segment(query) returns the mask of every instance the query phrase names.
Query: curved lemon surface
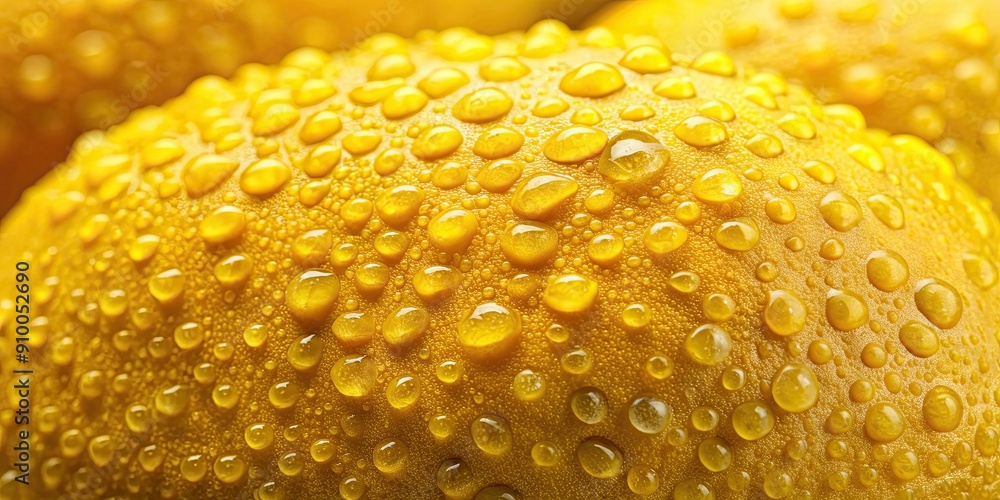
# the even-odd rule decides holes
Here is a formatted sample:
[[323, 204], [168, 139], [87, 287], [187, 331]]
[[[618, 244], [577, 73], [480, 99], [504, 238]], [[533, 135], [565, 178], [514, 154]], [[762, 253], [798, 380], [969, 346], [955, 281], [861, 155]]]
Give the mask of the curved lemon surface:
[[[639, 50], [605, 28], [577, 32], [546, 22], [528, 33], [489, 38], [461, 31], [405, 40], [388, 36], [347, 54], [301, 49], [276, 66], [248, 65], [231, 80], [206, 76], [164, 107], [141, 110], [85, 148], [82, 144], [3, 220], [0, 259], [0, 366], [6, 392], [0, 407], [5, 464], [0, 479], [4, 499], [21, 496], [11, 463], [18, 395], [12, 389], [18, 326], [28, 326], [34, 480], [45, 494], [193, 498], [421, 497], [616, 498], [635, 493], [687, 499], [730, 496], [802, 497], [993, 494], [998, 444], [997, 220], [942, 156], [920, 139], [866, 130], [853, 107], [824, 107], [799, 85], [766, 96], [725, 56], [695, 64], [652, 46]], [[16, 262], [26, 262], [31, 310], [18, 313]], [[399, 56], [412, 62], [413, 72], [383, 80], [372, 76]], [[685, 98], [663, 89], [692, 88]]]

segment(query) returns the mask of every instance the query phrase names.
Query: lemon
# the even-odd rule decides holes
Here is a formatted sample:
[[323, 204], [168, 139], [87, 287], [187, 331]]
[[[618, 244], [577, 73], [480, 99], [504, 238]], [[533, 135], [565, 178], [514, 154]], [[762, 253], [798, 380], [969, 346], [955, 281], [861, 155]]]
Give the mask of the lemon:
[[[830, 496], [848, 486], [863, 497], [991, 495], [998, 447], [998, 221], [942, 154], [917, 137], [866, 129], [857, 108], [823, 105], [803, 88], [773, 75], [769, 97], [745, 68], [720, 52], [694, 61], [668, 52], [598, 26], [578, 33], [550, 21], [523, 32], [488, 38], [465, 30], [423, 34], [417, 41], [383, 36], [352, 52], [295, 51], [276, 66], [244, 66], [231, 80], [205, 76], [163, 107], [144, 109], [74, 149], [67, 160], [28, 192], [0, 228], [0, 349], [5, 391], [0, 413], [10, 415], [19, 404], [12, 373], [17, 343], [30, 347], [33, 464], [46, 495], [311, 498], [339, 491], [345, 499], [448, 495], [459, 498], [620, 498], [634, 491], [663, 498]], [[25, 496], [9, 464], [0, 476], [3, 498]], [[694, 89], [689, 97], [662, 96], [656, 89], [675, 79]], [[31, 296], [29, 312], [18, 312], [18, 261]], [[372, 78], [403, 57], [413, 66], [410, 74]], [[17, 425], [0, 419], [9, 460]], [[322, 98], [302, 99], [318, 82], [330, 85]], [[763, 135], [778, 143], [763, 155], [753, 138]]]

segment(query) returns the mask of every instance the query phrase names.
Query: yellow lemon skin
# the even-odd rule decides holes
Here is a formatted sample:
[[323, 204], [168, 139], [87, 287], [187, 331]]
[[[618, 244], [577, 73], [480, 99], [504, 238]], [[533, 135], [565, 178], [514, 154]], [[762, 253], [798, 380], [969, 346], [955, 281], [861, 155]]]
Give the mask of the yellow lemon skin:
[[[599, 26], [578, 33], [550, 21], [523, 32], [488, 38], [465, 31], [425, 33], [415, 41], [385, 36], [351, 52], [295, 51], [277, 65], [243, 66], [233, 78], [203, 77], [166, 105], [139, 111], [70, 156], [26, 194], [0, 227], [0, 359], [3, 498], [80, 495], [191, 498], [393, 498], [418, 497], [623, 498], [638, 490], [659, 498], [738, 497], [891, 498], [898, 496], [988, 497], [994, 494], [998, 390], [998, 220], [943, 156], [919, 138], [866, 129], [849, 106], [825, 106], [795, 83], [767, 98], [742, 66], [721, 54], [695, 62], [658, 48], [630, 56], [629, 39]], [[30, 495], [14, 479], [14, 376], [18, 343], [30, 347], [33, 472]], [[413, 73], [380, 81], [369, 77], [401, 63], [407, 57]], [[679, 100], [656, 93], [683, 81], [696, 94]], [[21, 293], [31, 295], [29, 312], [18, 312]]]
[[756, 83], [768, 88], [772, 70], [805, 84], [824, 102], [853, 104], [863, 112], [869, 127], [920, 136], [952, 159], [960, 176], [991, 200], [995, 209], [1000, 202], [1000, 94], [1000, 3], [988, 0], [979, 0], [957, 4], [943, 0], [900, 2], [881, 0], [771, 0], [759, 2], [740, 0], [716, 0], [705, 2], [686, 2], [674, 0], [643, 0], [635, 2], [612, 2], [586, 22], [624, 29], [637, 34], [653, 35], [676, 51], [693, 58], [712, 50], [724, 50], [747, 65], [747, 72], [761, 72]]
[[[0, 187], [0, 214], [12, 206], [20, 192], [65, 158], [73, 142], [84, 130], [105, 129], [124, 120], [133, 110], [160, 103], [177, 95], [194, 79], [207, 74], [230, 76], [245, 63], [276, 63], [292, 49], [314, 47], [329, 51], [346, 50], [375, 35], [374, 45], [389, 34], [413, 36], [423, 29], [455, 29], [459, 34], [471, 29], [488, 35], [523, 29], [542, 19], [581, 20], [601, 2], [590, 0], [523, 0], [487, 3], [458, 0], [378, 0], [371, 2], [312, 0], [197, 0], [180, 2], [156, 0], [69, 0], [38, 1], [0, 0], [0, 162], [5, 168], [6, 180]], [[391, 62], [382, 68], [406, 68]]]

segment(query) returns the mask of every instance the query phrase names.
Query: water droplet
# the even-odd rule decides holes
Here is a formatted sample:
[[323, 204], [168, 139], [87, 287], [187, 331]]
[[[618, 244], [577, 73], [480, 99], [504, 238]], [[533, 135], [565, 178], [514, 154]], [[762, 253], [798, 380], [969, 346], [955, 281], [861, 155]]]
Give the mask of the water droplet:
[[698, 274], [688, 271], [678, 271], [670, 276], [668, 283], [676, 291], [687, 294], [692, 293], [698, 289], [701, 283], [701, 279]]
[[425, 130], [413, 143], [411, 150], [412, 154], [421, 160], [432, 161], [440, 159], [448, 156], [455, 152], [461, 145], [464, 139], [460, 131], [449, 125], [438, 125]]
[[938, 432], [953, 432], [962, 422], [964, 407], [960, 396], [953, 390], [945, 386], [938, 385], [929, 390], [923, 400], [922, 412], [925, 421], [929, 427]]
[[550, 467], [558, 464], [561, 459], [561, 453], [559, 449], [554, 443], [547, 441], [539, 441], [533, 445], [531, 452], [532, 459], [536, 465], [544, 467]]
[[731, 58], [725, 53], [718, 51], [709, 51], [698, 56], [691, 64], [691, 68], [705, 73], [722, 76], [731, 76], [735, 74], [735, 66]]
[[869, 319], [869, 312], [867, 304], [862, 297], [850, 291], [831, 289], [828, 293], [826, 301], [826, 317], [831, 326], [840, 331], [852, 331], [867, 323]]
[[519, 343], [521, 332], [521, 317], [517, 311], [512, 311], [495, 303], [490, 302], [478, 306], [461, 319], [457, 324], [458, 338], [468, 354], [479, 359], [496, 359], [509, 353]]
[[580, 375], [588, 372], [592, 366], [593, 360], [589, 354], [584, 349], [577, 349], [566, 353], [560, 358], [560, 362], [563, 369], [568, 373], [576, 375]]
[[301, 388], [293, 382], [283, 381], [275, 384], [268, 390], [268, 398], [273, 407], [280, 409], [285, 409], [290, 408], [296, 404], [301, 395]]
[[641, 131], [627, 130], [613, 137], [602, 152], [597, 168], [599, 173], [615, 185], [624, 188], [641, 188], [655, 183], [671, 158], [669, 152], [661, 142], [652, 135]]
[[146, 262], [155, 255], [160, 243], [160, 238], [155, 235], [148, 234], [137, 237], [135, 241], [130, 247], [128, 251], [129, 258], [138, 263]]
[[190, 389], [185, 386], [178, 385], [174, 385], [157, 393], [154, 399], [156, 410], [169, 417], [175, 417], [181, 414], [187, 409], [190, 399]]
[[543, 301], [550, 308], [558, 312], [568, 314], [575, 314], [585, 312], [591, 308], [598, 295], [598, 283], [591, 278], [575, 274], [567, 274], [558, 277], [547, 285], [543, 293]]
[[589, 424], [595, 424], [599, 423], [604, 419], [608, 412], [607, 400], [605, 394], [597, 388], [591, 387], [583, 387], [573, 392], [570, 397], [570, 407], [577, 418], [582, 422]]
[[[335, 112], [328, 110], [322, 110], [308, 117], [305, 121], [299, 133], [299, 137], [305, 144], [310, 145], [319, 143], [333, 136], [342, 129], [342, 123], [339, 117]], [[305, 172], [312, 177], [321, 177], [324, 175], [314, 175], [309, 171]]]
[[388, 267], [381, 263], [374, 262], [365, 264], [355, 271], [355, 284], [359, 293], [370, 298], [377, 298], [382, 292], [389, 281], [390, 277], [390, 271]]
[[901, 204], [894, 198], [887, 195], [877, 194], [868, 198], [866, 201], [869, 208], [873, 213], [883, 224], [891, 229], [901, 229], [905, 224], [905, 213]]
[[343, 148], [356, 157], [367, 155], [376, 149], [382, 140], [382, 136], [374, 131], [370, 130], [360, 130], [350, 133], [342, 138], [341, 143]]
[[171, 269], [162, 272], [149, 279], [148, 288], [151, 295], [162, 304], [169, 305], [174, 303], [182, 294], [184, 287], [184, 275], [179, 269]]
[[591, 239], [587, 247], [587, 254], [591, 261], [603, 267], [612, 267], [619, 260], [624, 249], [624, 241], [620, 236], [608, 233], [598, 235]]
[[810, 177], [819, 182], [825, 184], [831, 184], [836, 181], [837, 176], [834, 168], [825, 162], [814, 160], [810, 160], [803, 164], [802, 168]]
[[723, 371], [721, 378], [722, 385], [726, 390], [733, 391], [739, 390], [746, 384], [747, 376], [744, 370], [738, 367], [730, 366]]
[[430, 326], [430, 313], [425, 309], [418, 307], [404, 307], [397, 309], [386, 318], [382, 325], [382, 335], [391, 346], [401, 349], [411, 346], [421, 338]]
[[705, 315], [708, 319], [717, 322], [723, 322], [728, 320], [735, 314], [736, 308], [736, 304], [734, 300], [727, 295], [715, 293], [708, 295], [703, 299], [702, 308]]
[[180, 471], [183, 478], [188, 481], [194, 483], [201, 481], [207, 473], [208, 467], [208, 458], [198, 454], [185, 457], [180, 463]]
[[675, 500], [715, 500], [714, 490], [707, 484], [697, 479], [687, 479], [681, 481], [675, 486], [673, 494]]
[[962, 256], [963, 267], [969, 280], [976, 286], [983, 290], [988, 290], [994, 286], [998, 281], [998, 273], [997, 266], [987, 258], [977, 254], [967, 253]]
[[635, 465], [629, 469], [627, 476], [627, 482], [630, 489], [633, 493], [644, 496], [650, 495], [654, 493], [659, 489], [660, 483], [659, 478], [655, 470], [647, 466], [641, 465]]
[[824, 220], [834, 229], [838, 231], [845, 232], [851, 230], [861, 222], [862, 218], [862, 210], [860, 204], [852, 197], [836, 191], [828, 193], [821, 201], [819, 208], [821, 214]]
[[178, 326], [174, 330], [174, 340], [178, 347], [184, 350], [189, 350], [200, 346], [204, 339], [204, 328], [198, 323], [189, 322]]
[[473, 146], [473, 153], [487, 160], [495, 160], [511, 156], [521, 149], [524, 143], [524, 136], [519, 132], [513, 129], [505, 127], [495, 127], [481, 134]]
[[[671, 99], [687, 99], [697, 96], [697, 91], [690, 77], [668, 77], [656, 85], [653, 90], [657, 95]], [[711, 117], [719, 119], [716, 115]], [[711, 116], [711, 114], [705, 114], [705, 116]]]
[[463, 72], [454, 68], [446, 67], [436, 69], [418, 83], [418, 87], [430, 96], [436, 99], [450, 94], [456, 90], [469, 83], [469, 77]]
[[249, 278], [253, 270], [253, 261], [250, 257], [240, 254], [234, 254], [219, 261], [213, 268], [213, 274], [222, 286], [229, 288], [238, 288], [244, 285]]
[[789, 363], [780, 368], [771, 380], [771, 392], [776, 404], [786, 411], [793, 413], [801, 413], [815, 406], [819, 397], [819, 384], [813, 371], [805, 365], [794, 363]]
[[876, 403], [867, 410], [865, 418], [865, 430], [867, 435], [873, 440], [878, 442], [887, 443], [895, 440], [903, 433], [905, 426], [905, 422], [903, 414], [893, 405], [886, 403]]
[[513, 443], [513, 433], [510, 426], [504, 418], [494, 415], [482, 415], [473, 421], [471, 428], [471, 434], [476, 445], [484, 452], [490, 455], [500, 455], [509, 452]]
[[432, 416], [428, 423], [428, 429], [436, 438], [443, 439], [449, 437], [454, 430], [455, 426], [454, 419], [443, 414]]
[[796, 334], [803, 330], [807, 317], [807, 310], [799, 298], [789, 292], [782, 290], [771, 291], [764, 315], [766, 324], [771, 332], [781, 336], [788, 336]]
[[848, 154], [861, 165], [870, 170], [877, 173], [885, 171], [885, 160], [879, 152], [870, 146], [863, 144], [854, 144], [848, 148]]
[[145, 405], [139, 404], [133, 404], [125, 411], [125, 419], [127, 427], [133, 432], [142, 434], [150, 432], [153, 427], [153, 419], [152, 412]]
[[628, 305], [622, 312], [621, 317], [623, 325], [626, 329], [633, 332], [642, 330], [647, 327], [652, 319], [652, 312], [650, 308], [643, 304], [638, 303]]
[[775, 423], [775, 417], [770, 407], [763, 401], [748, 401], [740, 405], [733, 411], [732, 418], [733, 427], [737, 434], [744, 439], [750, 441], [759, 439], [771, 432]]
[[684, 120], [675, 127], [673, 131], [676, 137], [689, 145], [697, 147], [706, 147], [718, 145], [724, 142], [728, 137], [728, 131], [722, 123], [712, 118], [695, 115]]
[[650, 74], [661, 73], [669, 70], [672, 66], [669, 54], [657, 47], [646, 45], [641, 45], [628, 50], [618, 62], [621, 66], [641, 74]]
[[793, 222], [796, 217], [796, 210], [794, 204], [786, 198], [779, 197], [775, 197], [768, 200], [765, 206], [765, 212], [772, 221], [779, 224], [787, 224]]
[[220, 155], [210, 154], [205, 154], [192, 158], [183, 169], [182, 178], [188, 193], [193, 198], [198, 198], [215, 189], [229, 178], [239, 166], [239, 162]]
[[686, 337], [684, 344], [685, 351], [692, 360], [705, 365], [715, 365], [725, 360], [731, 352], [733, 346], [731, 337], [725, 330], [713, 324], [705, 324], [697, 328]]
[[386, 439], [377, 444], [373, 452], [373, 463], [378, 470], [385, 474], [393, 474], [402, 471], [406, 464], [407, 459], [409, 455], [409, 450], [407, 446], [401, 442], [394, 439]]
[[425, 198], [424, 191], [419, 187], [408, 185], [401, 185], [383, 191], [375, 200], [374, 207], [380, 218], [391, 226], [398, 228], [404, 228], [417, 213]]
[[909, 268], [905, 260], [897, 253], [890, 250], [878, 250], [869, 255], [866, 267], [868, 279], [871, 284], [880, 290], [887, 292], [894, 291], [904, 285], [909, 278]]
[[926, 358], [931, 356], [939, 351], [939, 342], [937, 333], [932, 329], [922, 323], [915, 321], [910, 321], [901, 328], [899, 333], [901, 344], [912, 354], [920, 358]]
[[452, 108], [452, 113], [455, 118], [468, 123], [486, 123], [500, 119], [510, 111], [513, 105], [512, 99], [501, 89], [490, 87], [478, 89], [463, 96]]
[[543, 154], [551, 161], [564, 164], [577, 164], [601, 154], [608, 142], [607, 135], [602, 131], [582, 125], [576, 125], [561, 130], [551, 136], [545, 143], [543, 147]]
[[750, 219], [743, 218], [722, 223], [715, 231], [714, 236], [717, 243], [722, 247], [729, 250], [738, 251], [748, 251], [754, 248], [757, 244], [760, 238], [760, 233], [756, 223]]
[[237, 482], [242, 479], [247, 469], [247, 462], [241, 457], [234, 454], [226, 454], [219, 457], [215, 462], [213, 468], [216, 477], [223, 483], [229, 484]]
[[688, 230], [682, 226], [672, 222], [659, 222], [652, 225], [646, 233], [643, 241], [646, 248], [656, 256], [663, 257], [667, 255], [678, 248], [686, 242], [688, 237]]
[[338, 391], [345, 396], [358, 398], [367, 396], [375, 386], [378, 369], [370, 357], [363, 355], [347, 355], [338, 360], [331, 369], [331, 377]]
[[292, 254], [297, 262], [305, 266], [316, 266], [321, 265], [327, 260], [330, 251], [333, 245], [333, 236], [332, 232], [326, 229], [314, 229], [306, 232], [298, 236], [293, 242], [291, 246]]
[[395, 378], [386, 385], [386, 396], [388, 401], [391, 406], [397, 409], [404, 409], [413, 405], [418, 399], [421, 393], [421, 387], [419, 379], [408, 375]]
[[515, 376], [512, 385], [513, 393], [517, 399], [528, 402], [537, 400], [544, 396], [546, 389], [546, 384], [544, 378], [539, 374], [529, 369], [524, 369]]
[[911, 451], [906, 449], [901, 449], [892, 455], [890, 462], [890, 467], [895, 477], [901, 480], [906, 481], [916, 478], [919, 475], [920, 471], [917, 455]]
[[240, 178], [240, 187], [247, 194], [260, 197], [268, 197], [279, 191], [291, 178], [292, 174], [290, 169], [286, 164], [274, 159], [263, 159], [252, 164], [243, 171]]
[[476, 478], [470, 466], [460, 459], [447, 459], [439, 467], [436, 476], [436, 485], [447, 497], [454, 498], [467, 498], [471, 497], [476, 487]]
[[625, 87], [625, 81], [619, 70], [613, 66], [600, 62], [589, 62], [578, 67], [569, 72], [561, 79], [559, 87], [564, 93], [576, 97], [584, 97], [597, 98], [609, 95]]
[[447, 360], [440, 363], [436, 368], [436, 373], [437, 377], [442, 383], [449, 384], [454, 384], [460, 381], [464, 372], [462, 365], [455, 361]]
[[340, 281], [333, 273], [320, 269], [310, 269], [300, 274], [289, 282], [285, 291], [285, 305], [297, 320], [309, 323], [319, 323], [325, 320], [332, 311], [336, 303], [340, 290]]
[[697, 179], [692, 186], [692, 190], [695, 196], [700, 200], [713, 203], [722, 203], [732, 201], [738, 198], [742, 192], [742, 183], [737, 175], [728, 169], [722, 168], [716, 168], [710, 170]]
[[154, 445], [148, 445], [140, 450], [137, 456], [138, 461], [141, 467], [147, 472], [153, 472], [160, 467], [165, 457], [165, 451], [161, 448]]
[[323, 340], [318, 336], [314, 334], [302, 336], [290, 344], [286, 356], [288, 361], [295, 369], [303, 371], [311, 369], [318, 365], [322, 356], [324, 345]]
[[267, 340], [269, 336], [269, 332], [266, 326], [257, 324], [249, 326], [243, 331], [243, 337], [247, 345], [252, 348], [257, 348], [263, 345]]
[[506, 193], [522, 175], [524, 165], [520, 162], [512, 160], [498, 160], [488, 163], [486, 166], [482, 167], [476, 177], [477, 182], [488, 191], [495, 193]]
[[463, 280], [463, 276], [461, 272], [454, 268], [447, 266], [431, 266], [414, 274], [413, 281], [414, 289], [421, 298], [430, 303], [441, 302], [451, 296], [460, 286]]
[[405, 86], [394, 90], [382, 101], [382, 113], [387, 119], [394, 120], [398, 120], [409, 116], [418, 112], [425, 107], [429, 99], [426, 93], [416, 88]]
[[926, 279], [919, 282], [916, 287], [915, 302], [918, 309], [932, 324], [943, 329], [950, 329], [957, 325], [963, 314], [963, 301], [956, 289], [949, 284], [935, 279]]
[[564, 202], [575, 195], [579, 186], [577, 180], [561, 175], [545, 173], [538, 173], [522, 181], [516, 188], [510, 202], [514, 212], [522, 218], [537, 220], [543, 220], [555, 214]]
[[633, 400], [629, 407], [628, 411], [629, 419], [633, 427], [641, 432], [648, 434], [658, 434], [664, 430], [671, 417], [671, 407], [665, 403], [654, 397], [642, 396]]
[[582, 468], [590, 475], [597, 478], [610, 478], [620, 475], [623, 464], [623, 457], [618, 447], [606, 439], [598, 437], [590, 437], [579, 444], [576, 451], [577, 458]]
[[558, 233], [551, 227], [542, 223], [526, 222], [508, 227], [500, 237], [500, 246], [505, 256], [515, 265], [526, 268], [535, 268], [545, 264], [557, 253], [559, 240]]
[[227, 384], [220, 384], [213, 389], [212, 398], [217, 407], [224, 409], [234, 408], [239, 401], [240, 395], [239, 390], [234, 386]]
[[698, 453], [699, 459], [703, 466], [710, 471], [715, 472], [720, 472], [728, 469], [733, 460], [734, 452], [730, 444], [724, 439], [720, 437], [712, 437], [701, 442], [698, 447]]

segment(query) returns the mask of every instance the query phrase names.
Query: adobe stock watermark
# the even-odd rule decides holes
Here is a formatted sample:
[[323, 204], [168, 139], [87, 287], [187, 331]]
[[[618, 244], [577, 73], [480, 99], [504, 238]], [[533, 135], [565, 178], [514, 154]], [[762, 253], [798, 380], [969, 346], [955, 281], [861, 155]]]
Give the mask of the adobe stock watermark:
[[139, 83], [131, 87], [129, 91], [118, 94], [109, 107], [111, 113], [99, 122], [97, 130], [85, 132], [73, 143], [66, 147], [64, 158], [54, 163], [52, 167], [69, 160], [73, 156], [85, 156], [89, 154], [100, 144], [104, 141], [104, 131], [122, 122], [136, 109], [147, 104], [146, 100], [151, 92], [157, 88], [170, 74], [159, 65], [153, 66], [145, 63], [144, 68], [145, 74]]
[[153, 66], [147, 63], [143, 65], [145, 73], [139, 83], [134, 85], [126, 92], [119, 94], [110, 105], [111, 115], [100, 122], [99, 127], [104, 129], [121, 122], [134, 110], [143, 105], [151, 92], [157, 88], [169, 75], [160, 65]]
[[9, 55], [15, 55], [19, 53], [34, 40], [42, 36], [45, 30], [62, 9], [64, 5], [74, 0], [36, 0], [32, 3], [38, 8], [23, 16], [14, 22], [12, 27], [7, 28], [0, 36], [5, 41], [6, 51]]
[[223, 21], [228, 15], [244, 3], [245, 0], [213, 0], [212, 5], [216, 13], [216, 15], [219, 21]]
[[879, 19], [878, 24], [879, 29], [884, 41], [889, 41], [892, 33], [898, 30], [905, 24], [923, 7], [927, 0], [902, 0], [904, 1], [894, 3], [886, 10], [890, 13], [888, 17]]
[[716, 16], [702, 21], [702, 29], [687, 39], [682, 52], [692, 56], [696, 56], [708, 50], [716, 49], [722, 46], [721, 40], [724, 36], [727, 28], [736, 21], [739, 15], [747, 11], [751, 4], [751, 0], [738, 0], [732, 3], [732, 7], [719, 9]]
[[590, 0], [560, 0], [560, 2], [553, 8], [548, 9], [544, 14], [545, 18], [557, 20], [565, 23], [578, 12], [580, 8], [586, 4], [590, 3]]
[[345, 38], [338, 47], [342, 50], [347, 50], [359, 44], [366, 39], [370, 37], [385, 31], [394, 19], [405, 11], [404, 0], [389, 0], [384, 7], [370, 10], [365, 18], [359, 22], [355, 24], [352, 33], [353, 37]]

